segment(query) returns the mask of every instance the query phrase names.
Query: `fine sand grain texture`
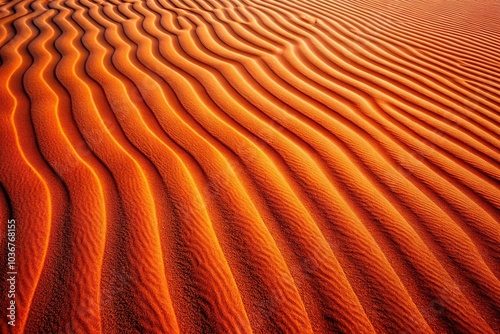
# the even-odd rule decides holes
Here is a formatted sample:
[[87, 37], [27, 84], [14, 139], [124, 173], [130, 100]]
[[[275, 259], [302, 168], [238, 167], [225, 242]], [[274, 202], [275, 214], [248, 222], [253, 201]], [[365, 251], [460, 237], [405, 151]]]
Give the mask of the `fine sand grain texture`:
[[[441, 0], [0, 0], [0, 285], [1, 333], [423, 333], [500, 333], [500, 0]], [[15, 298], [9, 297], [8, 224], [9, 219], [15, 219]], [[12, 299], [16, 302], [15, 327], [9, 326], [6, 309]]]

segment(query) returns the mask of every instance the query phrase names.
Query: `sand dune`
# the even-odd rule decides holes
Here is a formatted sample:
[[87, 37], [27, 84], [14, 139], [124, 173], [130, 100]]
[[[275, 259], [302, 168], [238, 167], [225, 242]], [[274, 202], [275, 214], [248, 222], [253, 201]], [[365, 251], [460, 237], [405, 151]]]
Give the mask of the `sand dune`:
[[2, 236], [1, 333], [500, 333], [500, 53], [500, 2], [447, 1], [323, 0], [0, 0], [0, 235], [6, 236], [8, 219], [16, 220], [16, 327], [7, 325], [8, 288], [7, 238]]

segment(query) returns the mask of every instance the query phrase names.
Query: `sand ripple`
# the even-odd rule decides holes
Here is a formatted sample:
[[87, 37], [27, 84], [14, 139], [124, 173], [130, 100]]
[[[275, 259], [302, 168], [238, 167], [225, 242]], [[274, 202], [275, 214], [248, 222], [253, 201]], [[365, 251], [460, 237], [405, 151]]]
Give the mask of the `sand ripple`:
[[[5, 235], [9, 216], [18, 221], [18, 283], [16, 333], [487, 333], [500, 332], [500, 37], [499, 3], [465, 1], [301, 0], [0, 0], [0, 235]], [[0, 284], [3, 311], [7, 285], [4, 278]], [[12, 330], [2, 318], [1, 333]], [[1, 238], [2, 254], [6, 254], [6, 238]], [[2, 260], [0, 270], [7, 272], [6, 261]]]

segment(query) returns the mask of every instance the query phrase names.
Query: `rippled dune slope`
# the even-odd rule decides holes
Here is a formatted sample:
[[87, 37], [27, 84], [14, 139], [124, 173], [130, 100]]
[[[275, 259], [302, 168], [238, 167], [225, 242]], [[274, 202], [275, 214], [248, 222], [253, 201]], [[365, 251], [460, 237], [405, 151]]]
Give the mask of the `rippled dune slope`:
[[[444, 0], [391, 1], [385, 0], [12, 0], [0, 0], [0, 157], [1, 333], [40, 333], [500, 333], [500, 1]], [[7, 326], [7, 220], [16, 220], [16, 327]]]

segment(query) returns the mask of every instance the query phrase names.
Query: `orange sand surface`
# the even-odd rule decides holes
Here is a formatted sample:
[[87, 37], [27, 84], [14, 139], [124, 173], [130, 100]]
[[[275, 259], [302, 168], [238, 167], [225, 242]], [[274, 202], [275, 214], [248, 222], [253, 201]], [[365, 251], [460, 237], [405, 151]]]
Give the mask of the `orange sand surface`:
[[[496, 333], [500, 333], [500, 1], [446, 0], [17, 0], [0, 0], [0, 285], [1, 333]], [[7, 221], [16, 219], [16, 327], [7, 326], [8, 258]]]

